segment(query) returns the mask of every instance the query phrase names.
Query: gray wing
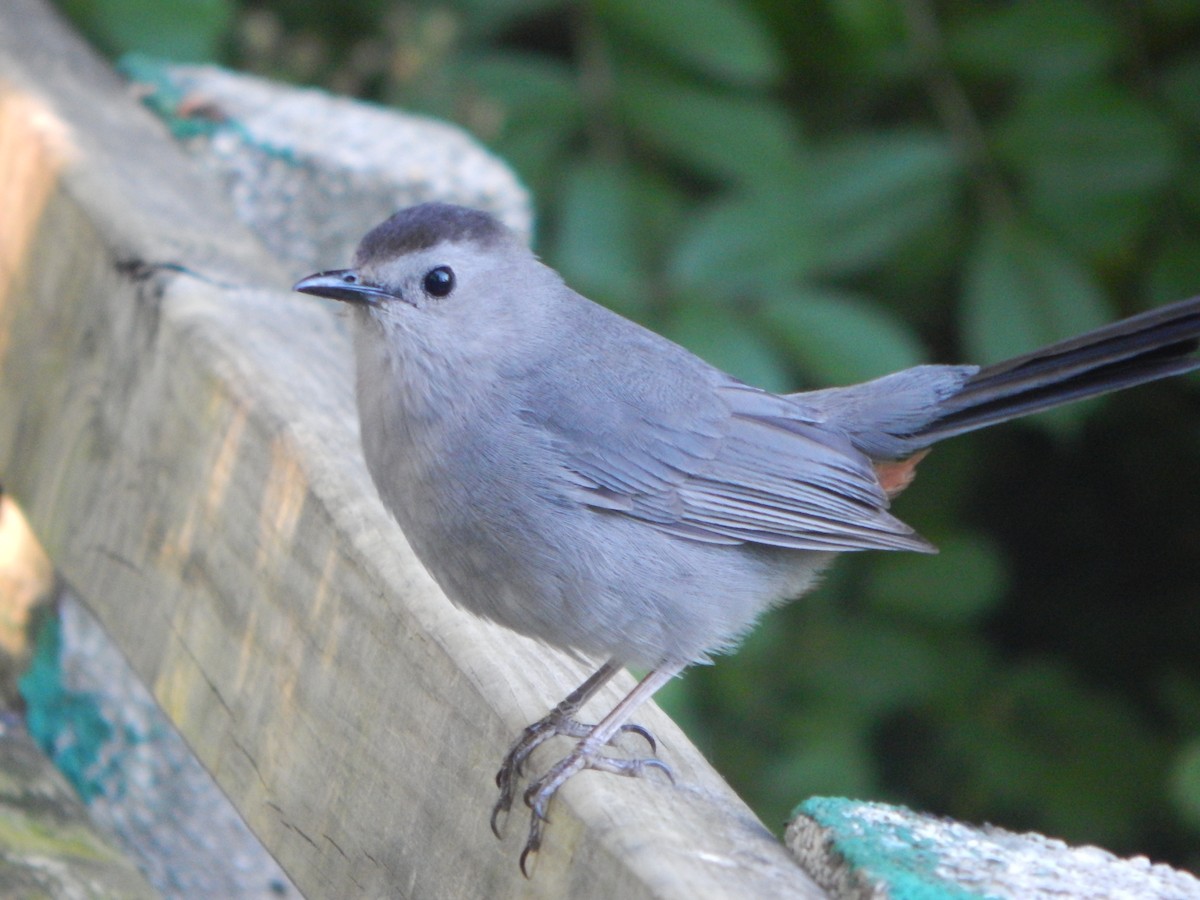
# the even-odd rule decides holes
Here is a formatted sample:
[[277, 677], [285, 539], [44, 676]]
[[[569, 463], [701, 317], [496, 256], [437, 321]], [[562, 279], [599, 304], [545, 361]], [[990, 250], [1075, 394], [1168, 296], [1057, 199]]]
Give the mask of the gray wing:
[[804, 550], [898, 549], [928, 551], [933, 547], [887, 511], [888, 500], [867, 457], [853, 446], [849, 438], [813, 409], [721, 376], [721, 380], [666, 398], [634, 387], [629, 394], [590, 396], [586, 402], [560, 394], [554, 403], [538, 405], [543, 414], [522, 414], [543, 430], [558, 453], [567, 495], [599, 511], [635, 518], [661, 530], [693, 540], [719, 544], [756, 544]]

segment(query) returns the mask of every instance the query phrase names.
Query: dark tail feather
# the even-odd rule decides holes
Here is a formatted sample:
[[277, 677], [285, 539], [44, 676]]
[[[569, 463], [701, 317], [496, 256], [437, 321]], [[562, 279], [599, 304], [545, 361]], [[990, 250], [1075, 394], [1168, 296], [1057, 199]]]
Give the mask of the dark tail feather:
[[1200, 368], [1200, 296], [1140, 314], [1004, 362], [985, 367], [966, 380], [961, 390], [942, 402], [940, 415], [909, 437], [915, 445], [925, 446], [942, 439], [1074, 401]]

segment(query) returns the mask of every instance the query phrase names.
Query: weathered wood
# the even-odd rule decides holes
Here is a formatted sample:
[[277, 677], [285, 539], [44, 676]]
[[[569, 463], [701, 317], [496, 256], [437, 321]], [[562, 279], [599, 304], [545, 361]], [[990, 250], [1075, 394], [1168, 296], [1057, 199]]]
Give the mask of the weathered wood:
[[[555, 897], [820, 896], [820, 892], [667, 719], [654, 710], [645, 717], [680, 779], [680, 787], [588, 773], [568, 784], [558, 801], [535, 879], [526, 882], [516, 869], [524, 824], [514, 816], [507, 841], [496, 842], [487, 824], [496, 764], [512, 736], [581, 678], [586, 667], [453, 609], [430, 582], [376, 499], [359, 456], [350, 387], [349, 348], [325, 306], [287, 293], [284, 271], [236, 221], [226, 199], [134, 104], [120, 83], [35, 0], [9, 0], [0, 11], [0, 478], [22, 505], [54, 562], [87, 602], [254, 830], [308, 896]], [[630, 685], [626, 678], [603, 696], [606, 703]]]
[[51, 565], [32, 535], [18, 507], [7, 496], [0, 496], [0, 897], [113, 897], [150, 898], [159, 896], [107, 834], [92, 821], [87, 809], [52, 762], [39, 750], [21, 721], [17, 679], [30, 665], [31, 650], [28, 635], [35, 619], [51, 614], [47, 607], [57, 584]]
[[1018, 834], [992, 826], [977, 827], [881, 803], [866, 803], [834, 798], [814, 798], [805, 802], [787, 830], [786, 844], [831, 896], [843, 900], [882, 900], [889, 897], [1004, 898], [1073, 898], [1077, 900], [1105, 900], [1116, 897], [1196, 900], [1200, 897], [1200, 881], [1190, 874], [1140, 857], [1122, 859], [1095, 846], [1074, 847], [1036, 833]]
[[0, 494], [0, 710], [16, 710], [22, 705], [17, 681], [30, 664], [32, 653], [30, 632], [35, 611], [51, 599], [56, 585], [52, 565], [30, 530], [19, 508], [9, 497]]
[[134, 81], [136, 95], [157, 115], [193, 159], [214, 176], [232, 200], [237, 216], [276, 258], [287, 262], [297, 278], [311, 273], [313, 265], [340, 265], [349, 260], [363, 234], [397, 210], [431, 198], [487, 209], [519, 233], [528, 236], [532, 227], [531, 200], [510, 169], [458, 127], [424, 117], [405, 114], [312, 89], [300, 89], [212, 66], [186, 66], [136, 56], [122, 60], [121, 69]]
[[0, 897], [13, 898], [35, 897], [108, 898], [128, 900], [150, 900], [158, 896], [129, 860], [122, 856], [93, 825], [83, 805], [62, 776], [18, 724], [7, 720], [0, 729]]

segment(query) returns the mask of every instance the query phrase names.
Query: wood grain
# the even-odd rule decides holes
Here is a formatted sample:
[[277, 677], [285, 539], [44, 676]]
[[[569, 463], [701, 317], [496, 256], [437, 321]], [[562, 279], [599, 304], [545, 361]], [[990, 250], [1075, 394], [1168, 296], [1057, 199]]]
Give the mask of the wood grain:
[[[326, 306], [288, 292], [284, 271], [235, 220], [222, 191], [177, 150], [113, 74], [37, 0], [9, 0], [0, 10], [0, 476], [24, 509], [58, 569], [83, 597], [239, 810], [307, 896], [518, 897], [814, 897], [823, 895], [669, 721], [654, 709], [645, 718], [679, 777], [680, 787], [586, 773], [563, 790], [534, 880], [521, 878], [516, 863], [525, 824], [515, 814], [506, 840], [498, 843], [488, 829], [495, 767], [512, 736], [583, 678], [585, 666], [453, 609], [427, 577], [371, 488], [358, 450], [346, 340]], [[626, 677], [600, 700], [609, 703], [631, 683]]]

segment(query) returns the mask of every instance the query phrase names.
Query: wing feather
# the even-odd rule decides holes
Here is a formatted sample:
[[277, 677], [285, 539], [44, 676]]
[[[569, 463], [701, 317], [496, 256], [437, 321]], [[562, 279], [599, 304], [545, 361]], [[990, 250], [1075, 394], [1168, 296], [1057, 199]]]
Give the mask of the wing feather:
[[560, 404], [541, 405], [554, 411], [535, 418], [559, 453], [564, 488], [571, 497], [603, 513], [625, 515], [682, 538], [714, 544], [754, 544], [805, 550], [903, 549], [929, 551], [931, 546], [888, 512], [888, 499], [869, 460], [850, 440], [795, 397], [785, 399], [727, 379], [696, 395], [700, 399], [685, 411], [648, 408], [621, 398], [591, 398], [603, 407], [565, 411]]

